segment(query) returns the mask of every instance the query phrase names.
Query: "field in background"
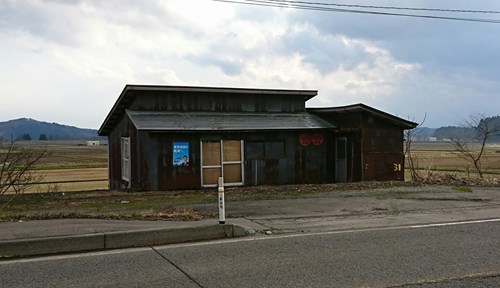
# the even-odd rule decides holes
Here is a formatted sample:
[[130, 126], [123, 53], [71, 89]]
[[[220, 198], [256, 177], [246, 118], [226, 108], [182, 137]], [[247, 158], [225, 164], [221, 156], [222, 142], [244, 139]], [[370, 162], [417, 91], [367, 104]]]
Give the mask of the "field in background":
[[[86, 141], [30, 141], [28, 142], [18, 142], [18, 144], [35, 149], [47, 149], [49, 155], [39, 163], [37, 173], [42, 173], [44, 177], [43, 182], [32, 187], [27, 191], [35, 193], [104, 190], [108, 189], [108, 172], [107, 167], [108, 149], [106, 145], [96, 146], [86, 146]], [[472, 165], [458, 156], [453, 150], [450, 143], [425, 142], [427, 143], [413, 143], [412, 152], [420, 169], [424, 170], [441, 171], [445, 173], [460, 173], [466, 175], [468, 170], [471, 176], [476, 176]], [[483, 160], [484, 171], [490, 173], [489, 177], [500, 178], [500, 144], [489, 144], [486, 148]], [[405, 179], [410, 180], [408, 172]], [[479, 149], [479, 145], [475, 145], [475, 149]]]
[[37, 168], [44, 170], [76, 168], [107, 168], [108, 150], [107, 145], [93, 146], [87, 146], [87, 141], [78, 141], [35, 141], [17, 142], [17, 144], [34, 149], [47, 149], [48, 156], [44, 158], [38, 163]]
[[55, 192], [84, 191], [101, 190], [108, 189], [108, 149], [107, 145], [93, 146], [87, 146], [87, 141], [34, 141], [18, 142], [15, 144], [32, 149], [46, 149], [49, 154], [36, 165], [37, 170], [36, 173], [41, 173], [44, 177], [41, 183], [35, 185], [25, 192]]
[[[427, 142], [423, 143], [412, 143], [412, 154], [416, 161], [417, 166], [421, 169], [428, 170], [432, 170], [452, 172], [466, 172], [475, 173], [474, 166], [468, 161], [458, 156], [458, 154], [454, 151], [451, 143], [445, 142]], [[488, 144], [485, 148], [484, 154], [482, 158], [482, 166], [484, 172], [494, 174], [500, 174], [500, 144]], [[477, 143], [471, 146], [474, 152], [478, 152], [481, 144]]]

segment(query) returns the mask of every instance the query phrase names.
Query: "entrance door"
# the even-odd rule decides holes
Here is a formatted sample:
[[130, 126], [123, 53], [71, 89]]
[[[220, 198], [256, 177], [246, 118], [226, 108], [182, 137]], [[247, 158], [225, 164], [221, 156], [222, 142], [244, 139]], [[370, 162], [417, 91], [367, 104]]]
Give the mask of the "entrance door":
[[346, 182], [347, 180], [347, 137], [337, 137], [335, 143], [335, 182]]
[[223, 140], [219, 141], [202, 141], [201, 146], [202, 163], [201, 178], [203, 187], [214, 187], [218, 185], [218, 178], [223, 175], [224, 179], [224, 184], [230, 186], [243, 185], [243, 159], [242, 155], [243, 141], [237, 140]]

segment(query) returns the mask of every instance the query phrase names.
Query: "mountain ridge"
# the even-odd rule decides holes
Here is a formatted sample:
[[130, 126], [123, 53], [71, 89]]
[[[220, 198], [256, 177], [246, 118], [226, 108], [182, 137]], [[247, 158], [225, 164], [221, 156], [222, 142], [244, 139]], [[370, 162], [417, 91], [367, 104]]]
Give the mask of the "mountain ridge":
[[48, 122], [40, 121], [30, 118], [20, 118], [16, 119], [0, 122], [0, 140], [97, 140], [102, 138], [97, 135], [97, 129], [80, 128], [73, 126], [66, 125], [53, 122], [52, 123]]

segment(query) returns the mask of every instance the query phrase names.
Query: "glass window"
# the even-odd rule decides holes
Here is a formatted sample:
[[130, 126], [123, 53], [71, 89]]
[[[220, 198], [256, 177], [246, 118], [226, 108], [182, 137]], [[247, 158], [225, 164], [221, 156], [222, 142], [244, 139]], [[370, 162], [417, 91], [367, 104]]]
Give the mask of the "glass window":
[[273, 141], [271, 142], [265, 142], [265, 155], [266, 159], [272, 159], [283, 158], [285, 155], [285, 145], [283, 141]]
[[337, 160], [345, 160], [347, 155], [346, 143], [347, 143], [346, 139], [344, 138], [340, 138], [336, 140], [336, 156]]
[[130, 181], [130, 169], [131, 171], [130, 164], [130, 138], [128, 137], [122, 137], [121, 140], [121, 175], [123, 180]]
[[245, 144], [246, 152], [245, 150], [245, 155], [247, 159], [264, 159], [264, 143], [262, 142], [246, 142]]

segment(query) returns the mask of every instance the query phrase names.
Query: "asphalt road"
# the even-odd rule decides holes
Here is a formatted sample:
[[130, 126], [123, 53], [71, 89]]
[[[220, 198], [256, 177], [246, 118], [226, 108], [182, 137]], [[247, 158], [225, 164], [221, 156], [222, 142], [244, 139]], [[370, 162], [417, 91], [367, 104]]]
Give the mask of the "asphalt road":
[[340, 231], [305, 234], [262, 235], [257, 237], [147, 248], [118, 250], [92, 253], [0, 261], [0, 287], [246, 287], [500, 287], [500, 221], [486, 222], [478, 221], [465, 224], [378, 228], [353, 231]]

